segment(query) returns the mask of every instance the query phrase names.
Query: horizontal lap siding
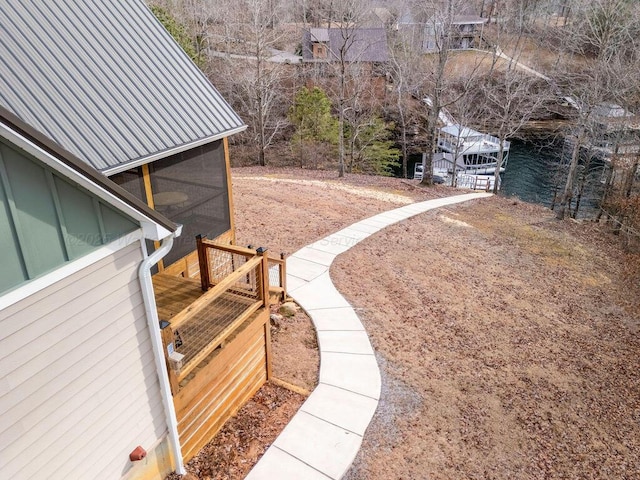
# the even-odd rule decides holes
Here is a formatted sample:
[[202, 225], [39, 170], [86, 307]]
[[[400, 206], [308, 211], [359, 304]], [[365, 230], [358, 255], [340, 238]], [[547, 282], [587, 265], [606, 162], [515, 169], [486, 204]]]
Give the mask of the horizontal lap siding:
[[135, 243], [110, 256], [0, 312], [0, 454], [0, 478], [121, 478], [131, 466], [128, 455], [138, 444], [149, 449], [166, 434], [166, 428], [152, 350], [137, 272], [142, 256], [140, 244]]

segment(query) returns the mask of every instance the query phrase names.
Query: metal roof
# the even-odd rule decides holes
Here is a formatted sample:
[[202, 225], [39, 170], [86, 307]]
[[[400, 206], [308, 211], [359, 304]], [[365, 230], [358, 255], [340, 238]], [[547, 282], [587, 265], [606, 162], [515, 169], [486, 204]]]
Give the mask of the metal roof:
[[139, 0], [58, 0], [54, 2], [0, 2], [0, 105], [99, 171], [111, 173], [235, 133], [246, 128], [239, 117], [156, 19], [147, 7]]
[[463, 138], [463, 139], [468, 137], [475, 136], [483, 136], [483, 133], [473, 129], [472, 128], [459, 125], [447, 125], [449, 126], [442, 127], [441, 130], [443, 132], [451, 135], [455, 137]]
[[453, 17], [452, 24], [455, 25], [478, 24], [488, 23], [488, 19], [475, 15], [458, 15]]
[[329, 40], [329, 36], [328, 29], [326, 28], [310, 28], [311, 41], [318, 42], [328, 42]]
[[386, 32], [385, 28], [365, 28], [352, 27], [343, 29], [339, 28], [320, 29], [316, 28], [303, 31], [303, 61], [314, 61], [312, 43], [319, 41], [324, 42], [328, 41], [328, 47], [330, 52], [328, 60], [334, 61], [339, 58], [339, 51], [346, 46], [345, 57], [346, 62], [385, 62], [389, 60]]

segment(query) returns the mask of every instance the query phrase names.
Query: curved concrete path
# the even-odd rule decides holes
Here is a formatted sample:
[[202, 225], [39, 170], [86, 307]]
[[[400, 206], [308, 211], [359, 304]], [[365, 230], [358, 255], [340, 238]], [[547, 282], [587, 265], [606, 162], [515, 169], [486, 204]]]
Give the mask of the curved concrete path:
[[248, 475], [246, 480], [338, 480], [346, 473], [360, 448], [364, 433], [376, 410], [381, 393], [381, 378], [375, 355], [364, 327], [351, 306], [335, 288], [329, 276], [329, 268], [336, 257], [371, 235], [390, 225], [435, 208], [490, 196], [486, 193], [471, 193], [411, 204], [367, 218], [303, 248], [287, 258], [287, 281], [288, 293], [310, 316], [317, 331], [321, 362], [318, 385], [294, 417]]

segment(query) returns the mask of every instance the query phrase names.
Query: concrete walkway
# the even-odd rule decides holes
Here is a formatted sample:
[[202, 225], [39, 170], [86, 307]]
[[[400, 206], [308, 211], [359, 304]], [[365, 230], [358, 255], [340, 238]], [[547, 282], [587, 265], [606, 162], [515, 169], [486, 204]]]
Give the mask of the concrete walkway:
[[388, 226], [432, 209], [492, 195], [485, 193], [471, 193], [411, 204], [367, 218], [301, 249], [287, 258], [287, 281], [288, 293], [310, 316], [317, 331], [321, 362], [318, 385], [294, 417], [248, 475], [246, 480], [338, 480], [346, 473], [360, 448], [364, 434], [377, 408], [381, 390], [381, 378], [375, 355], [364, 327], [351, 306], [335, 288], [329, 276], [329, 268], [336, 257], [366, 238]]

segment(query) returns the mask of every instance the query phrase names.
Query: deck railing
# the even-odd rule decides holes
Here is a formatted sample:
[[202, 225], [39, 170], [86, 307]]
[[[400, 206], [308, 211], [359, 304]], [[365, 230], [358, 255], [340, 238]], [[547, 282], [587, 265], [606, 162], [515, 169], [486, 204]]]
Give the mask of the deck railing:
[[[262, 307], [269, 308], [269, 261], [266, 251], [259, 251], [228, 245], [221, 245], [201, 237], [197, 241], [200, 266], [201, 286], [204, 293], [188, 306], [172, 317], [162, 330], [163, 340], [169, 353], [169, 376], [174, 393], [179, 390], [180, 383], [188, 377], [200, 363], [226, 342], [230, 335], [257, 311]], [[178, 352], [172, 358], [172, 352]]]
[[494, 183], [494, 179], [493, 175], [467, 175], [459, 174], [457, 177], [457, 184], [458, 188], [466, 188], [474, 190], [483, 190], [488, 192], [493, 189]]
[[284, 253], [281, 253], [279, 258], [269, 256], [268, 259], [269, 285], [271, 293], [276, 295], [282, 299], [286, 298], [286, 257]]

